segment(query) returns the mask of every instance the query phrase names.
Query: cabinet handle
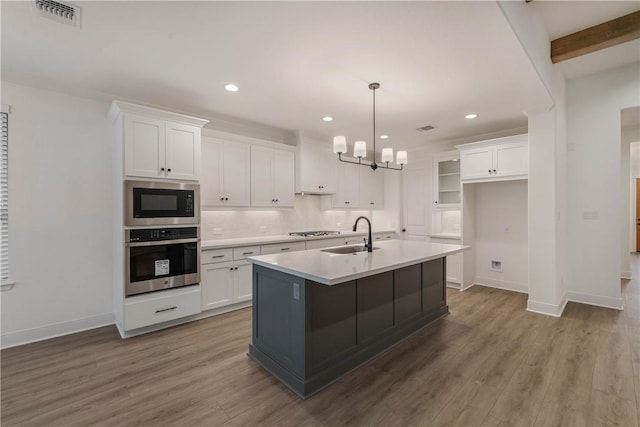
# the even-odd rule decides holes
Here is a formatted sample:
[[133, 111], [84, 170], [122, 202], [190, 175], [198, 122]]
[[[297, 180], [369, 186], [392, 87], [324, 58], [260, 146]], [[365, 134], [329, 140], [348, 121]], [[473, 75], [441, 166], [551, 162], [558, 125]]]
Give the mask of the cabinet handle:
[[168, 168], [167, 171], [170, 172], [171, 172], [171, 168]]
[[438, 204], [438, 201], [435, 201], [436, 204]]
[[374, 202], [370, 202], [370, 205], [374, 205], [376, 203]]
[[228, 197], [225, 197], [225, 201], [228, 201], [229, 200]]
[[157, 310], [155, 311], [156, 315], [158, 313], [165, 312], [177, 309], [177, 306], [173, 306], [173, 307]]
[[275, 201], [277, 204], [278, 200], [278, 199], [276, 199]]
[[236, 267], [233, 269], [237, 271], [238, 269], [238, 267]]
[[251, 252], [244, 252], [243, 255], [249, 255], [255, 253], [253, 251]]
[[489, 169], [488, 172], [491, 173], [491, 169]]
[[226, 256], [224, 255], [214, 255], [216, 256], [212, 256], [212, 259], [220, 258], [224, 258]]
[[166, 169], [163, 167], [159, 169], [161, 170], [159, 171], [163, 171]]
[[235, 269], [232, 267], [230, 267], [230, 271], [233, 271]]
[[496, 173], [496, 169], [493, 169], [493, 173]]
[[288, 247], [284, 248], [281, 248], [281, 251], [287, 251], [291, 249]]
[[224, 201], [224, 197], [220, 197], [222, 198], [219, 200]]

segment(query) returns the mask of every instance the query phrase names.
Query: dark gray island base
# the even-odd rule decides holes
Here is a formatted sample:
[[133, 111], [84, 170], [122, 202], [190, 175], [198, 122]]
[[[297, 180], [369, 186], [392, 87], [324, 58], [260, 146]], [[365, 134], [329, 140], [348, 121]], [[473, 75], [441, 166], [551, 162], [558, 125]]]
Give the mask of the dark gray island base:
[[303, 399], [308, 397], [438, 318], [448, 314], [446, 299], [446, 258], [442, 257], [406, 267], [329, 286], [254, 264], [253, 269], [253, 338], [248, 352], [251, 357]]

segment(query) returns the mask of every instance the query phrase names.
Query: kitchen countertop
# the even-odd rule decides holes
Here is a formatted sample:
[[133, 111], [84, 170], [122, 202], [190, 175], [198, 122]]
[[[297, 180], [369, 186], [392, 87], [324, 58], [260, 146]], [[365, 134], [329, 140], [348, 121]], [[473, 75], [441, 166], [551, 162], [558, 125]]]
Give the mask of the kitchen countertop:
[[[349, 231], [340, 231], [340, 235], [330, 235], [309, 237], [282, 235], [259, 236], [253, 237], [227, 239], [211, 240], [201, 241], [201, 249], [209, 249], [235, 247], [260, 244], [282, 243], [291, 242], [317, 240], [356, 236], [364, 236], [369, 233], [365, 231], [359, 231], [355, 232]], [[394, 230], [374, 230], [372, 234], [385, 233], [391, 233], [396, 231]]]
[[399, 240], [374, 241], [374, 247], [381, 248], [370, 253], [362, 252], [354, 254], [332, 254], [318, 249], [253, 257], [247, 258], [252, 263], [278, 271], [327, 285], [334, 285], [344, 282], [404, 267], [450, 255], [468, 250], [471, 246]]

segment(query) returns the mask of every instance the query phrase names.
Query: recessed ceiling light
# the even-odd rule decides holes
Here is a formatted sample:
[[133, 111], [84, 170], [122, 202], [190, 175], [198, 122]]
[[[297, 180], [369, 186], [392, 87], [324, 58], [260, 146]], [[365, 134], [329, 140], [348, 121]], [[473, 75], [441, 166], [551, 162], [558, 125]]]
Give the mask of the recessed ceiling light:
[[380, 139], [387, 139], [390, 137], [387, 135], [382, 135], [381, 134]]
[[224, 86], [227, 91], [233, 92], [237, 92], [239, 89], [239, 87], [237, 85], [229, 83]]
[[333, 119], [333, 118], [329, 116], [326, 116], [322, 118], [323, 121], [328, 122], [332, 121]]
[[473, 119], [477, 117], [478, 115], [475, 113], [470, 113], [465, 116], [466, 119]]

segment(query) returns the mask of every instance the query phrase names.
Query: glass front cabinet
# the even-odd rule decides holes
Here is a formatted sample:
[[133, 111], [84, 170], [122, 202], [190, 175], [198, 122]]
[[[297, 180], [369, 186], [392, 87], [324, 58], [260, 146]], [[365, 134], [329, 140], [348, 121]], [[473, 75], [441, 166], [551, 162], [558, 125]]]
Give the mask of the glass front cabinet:
[[452, 151], [439, 154], [434, 156], [433, 165], [433, 183], [434, 207], [451, 208], [460, 206], [460, 162], [459, 151]]

